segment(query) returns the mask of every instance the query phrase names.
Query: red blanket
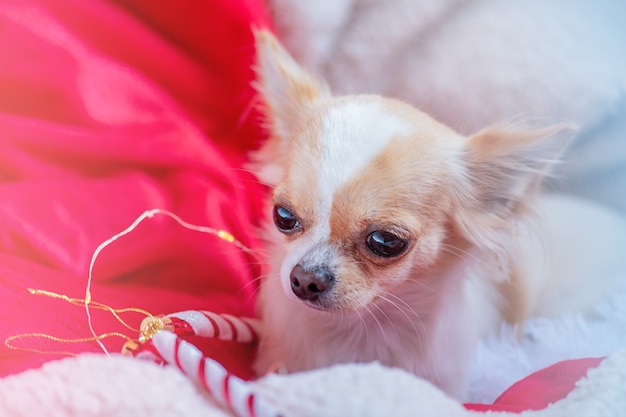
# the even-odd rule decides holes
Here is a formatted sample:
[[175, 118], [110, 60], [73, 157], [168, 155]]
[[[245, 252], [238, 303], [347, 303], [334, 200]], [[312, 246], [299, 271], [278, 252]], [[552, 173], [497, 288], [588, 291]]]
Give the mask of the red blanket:
[[[28, 288], [46, 290], [77, 298], [84, 298], [90, 260], [99, 244], [129, 226], [143, 211], [157, 207], [171, 210], [187, 221], [229, 231], [247, 246], [258, 249], [253, 228], [258, 223], [263, 190], [241, 166], [246, 153], [264, 137], [259, 125], [251, 86], [253, 54], [251, 27], [269, 24], [261, 0], [225, 0], [169, 2], [167, 8], [151, 0], [47, 0], [0, 1], [0, 338], [41, 332], [67, 340], [90, 336], [84, 309], [58, 299], [30, 294]], [[252, 317], [257, 276], [261, 273], [255, 260], [227, 242], [213, 236], [185, 230], [166, 217], [154, 217], [104, 250], [94, 268], [92, 299], [116, 308], [129, 307], [142, 308], [155, 314], [200, 309]], [[19, 372], [63, 356], [49, 352], [99, 352], [95, 342], [67, 343], [31, 336], [12, 343], [47, 353], [0, 348], [0, 376]], [[570, 387], [551, 391], [513, 390], [497, 408], [519, 410], [527, 406], [540, 407], [563, 396], [586, 370], [585, 366], [566, 379], [555, 378], [551, 385]], [[220, 342], [202, 342], [202, 349], [238, 375], [249, 378], [253, 347]], [[97, 334], [115, 331], [136, 337], [109, 313], [93, 310], [93, 326]], [[119, 351], [125, 340], [111, 337], [102, 341], [110, 351]], [[143, 316], [130, 314], [123, 317], [136, 326]]]

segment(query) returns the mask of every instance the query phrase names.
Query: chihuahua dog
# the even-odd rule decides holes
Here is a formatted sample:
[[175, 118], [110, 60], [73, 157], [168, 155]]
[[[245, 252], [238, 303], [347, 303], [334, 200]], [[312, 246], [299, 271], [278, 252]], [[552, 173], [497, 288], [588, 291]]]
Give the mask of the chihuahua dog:
[[[615, 218], [586, 227], [578, 219], [597, 215], [599, 209], [565, 198], [540, 197], [541, 182], [567, 146], [574, 128], [565, 124], [536, 130], [494, 126], [466, 138], [404, 102], [372, 95], [334, 97], [326, 85], [303, 70], [268, 31], [256, 32], [258, 89], [262, 97], [271, 136], [251, 160], [259, 179], [272, 187], [270, 227], [263, 234], [269, 245], [270, 267], [262, 283], [258, 301], [264, 329], [255, 369], [261, 374], [277, 367], [293, 372], [349, 362], [375, 361], [407, 370], [429, 380], [453, 396], [462, 397], [467, 365], [478, 338], [505, 321], [518, 324], [532, 314], [553, 313], [591, 305], [591, 295], [601, 294], [601, 283], [583, 284], [592, 265], [573, 265], [575, 240], [555, 240], [549, 236], [571, 226], [583, 241], [613, 229]], [[579, 295], [563, 296], [562, 287], [577, 287]], [[564, 255], [553, 254], [559, 248]]]

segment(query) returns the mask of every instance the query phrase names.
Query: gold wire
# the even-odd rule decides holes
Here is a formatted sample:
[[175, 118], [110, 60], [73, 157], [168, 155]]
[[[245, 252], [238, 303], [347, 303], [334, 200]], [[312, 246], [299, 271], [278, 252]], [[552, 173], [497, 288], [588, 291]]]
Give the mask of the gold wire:
[[[55, 342], [71, 344], [80, 343], [97, 342], [110, 337], [119, 337], [128, 341], [133, 341], [130, 337], [118, 332], [111, 332], [89, 337], [72, 339], [62, 338], [43, 333], [27, 333], [11, 336], [5, 339], [5, 346], [10, 349], [18, 351], [25, 351], [42, 354], [51, 355], [55, 355], [76, 356], [77, 354], [67, 351], [45, 351], [40, 349], [27, 347], [17, 346], [12, 343], [17, 340], [29, 338], [35, 338], [46, 339]], [[147, 317], [154, 317], [150, 312], [140, 308], [122, 308], [116, 309], [103, 303], [90, 301], [90, 307], [109, 312], [115, 317], [118, 322], [126, 328], [136, 333], [140, 333], [141, 331], [130, 325], [120, 317], [120, 314], [132, 312], [144, 315]], [[46, 290], [28, 288], [27, 290], [31, 295], [44, 296], [62, 300], [76, 306], [81, 306], [85, 304], [85, 299], [73, 298], [66, 295]]]
[[92, 272], [95, 261], [100, 251], [119, 238], [131, 232], [142, 221], [146, 218], [150, 218], [157, 214], [165, 215], [171, 218], [184, 228], [203, 233], [211, 234], [235, 246], [256, 258], [256, 254], [236, 238], [229, 232], [224, 230], [190, 224], [171, 212], [161, 209], [153, 209], [145, 212], [126, 229], [101, 244], [94, 253], [91, 261], [84, 299], [74, 298], [50, 291], [28, 288], [28, 292], [33, 295], [45, 296], [65, 301], [76, 306], [82, 306], [86, 308], [88, 322], [92, 336], [84, 338], [68, 339], [58, 337], [43, 333], [28, 333], [11, 336], [4, 341], [6, 347], [13, 350], [34, 352], [39, 354], [76, 356], [78, 354], [67, 351], [46, 351], [34, 348], [22, 347], [13, 345], [12, 341], [29, 338], [41, 338], [55, 342], [71, 344], [78, 343], [97, 342], [107, 356], [108, 352], [100, 340], [112, 337], [119, 337], [124, 339], [128, 342], [134, 342], [130, 337], [118, 332], [111, 332], [98, 335], [93, 330], [89, 309], [93, 308], [110, 312], [120, 324], [129, 330], [138, 333], [144, 339], [152, 337], [141, 330], [133, 327], [120, 317], [120, 314], [132, 312], [145, 315], [146, 317], [156, 321], [160, 319], [144, 309], [138, 308], [120, 308], [116, 309], [105, 304], [92, 300], [91, 291]]
[[32, 352], [41, 354], [54, 355], [77, 356], [77, 354], [69, 351], [46, 351], [35, 348], [17, 346], [11, 343], [17, 340], [29, 338], [37, 338], [46, 339], [55, 342], [68, 344], [92, 342], [98, 340], [102, 340], [111, 337], [119, 337], [124, 339], [127, 341], [132, 341], [132, 339], [122, 333], [116, 332], [111, 332], [93, 337], [70, 339], [62, 338], [43, 333], [28, 333], [11, 336], [5, 339], [5, 346], [11, 350]]
[[[116, 309], [100, 302], [90, 301], [89, 303], [90, 307], [101, 310], [110, 312], [115, 317], [118, 322], [128, 329], [135, 332], [140, 332], [140, 329], [135, 328], [130, 325], [118, 315], [129, 312], [132, 312], [145, 315], [147, 317], [153, 317], [153, 315], [144, 309], [136, 308], [120, 308]], [[45, 290], [40, 290], [28, 288], [28, 292], [33, 295], [40, 295], [63, 300], [73, 305], [79, 306], [83, 306], [85, 302], [85, 299], [71, 298], [65, 295]]]

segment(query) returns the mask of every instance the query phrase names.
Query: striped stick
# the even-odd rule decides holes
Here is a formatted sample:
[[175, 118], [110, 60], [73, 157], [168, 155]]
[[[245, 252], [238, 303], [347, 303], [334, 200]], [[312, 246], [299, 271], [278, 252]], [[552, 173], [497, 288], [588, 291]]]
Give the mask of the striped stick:
[[153, 361], [158, 363], [174, 365], [196, 383], [200, 385], [222, 406], [231, 410], [239, 417], [277, 417], [282, 416], [269, 401], [254, 394], [250, 389], [248, 382], [230, 373], [218, 362], [211, 358], [204, 356], [201, 351], [180, 337], [192, 335], [250, 344], [258, 340], [260, 332], [260, 325], [258, 320], [247, 318], [239, 318], [226, 314], [219, 314], [207, 311], [198, 311], [190, 310], [159, 317], [149, 317], [143, 320], [140, 327], [141, 335], [139, 342], [128, 342], [123, 349], [123, 353], [139, 358]]
[[234, 341], [242, 343], [252, 343], [258, 341], [260, 333], [260, 325], [258, 320], [249, 318], [240, 318], [227, 314], [219, 314], [207, 311], [200, 311], [190, 310], [159, 317], [148, 317], [140, 324], [141, 342], [147, 341], [155, 334], [163, 330], [167, 330], [180, 336], [192, 335], [228, 341]]
[[192, 380], [203, 387], [221, 405], [231, 410], [239, 417], [280, 417], [281, 415], [271, 403], [264, 398], [254, 394], [247, 382], [230, 373], [220, 364], [216, 361], [203, 355], [201, 351], [172, 332], [157, 332], [150, 341], [154, 351], [161, 357], [164, 362], [174, 365]]
[[183, 334], [192, 334], [198, 336], [243, 343], [251, 343], [257, 341], [259, 337], [260, 329], [259, 321], [254, 319], [246, 318], [240, 318], [227, 314], [218, 314], [207, 311], [200, 311], [190, 310], [164, 316], [173, 321], [173, 327], [184, 332]]

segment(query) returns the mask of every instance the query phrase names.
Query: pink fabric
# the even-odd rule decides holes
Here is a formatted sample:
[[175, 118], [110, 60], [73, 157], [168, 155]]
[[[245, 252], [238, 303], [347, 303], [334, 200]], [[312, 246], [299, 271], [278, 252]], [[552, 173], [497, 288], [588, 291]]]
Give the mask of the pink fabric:
[[519, 413], [528, 410], [540, 410], [557, 401], [566, 397], [575, 387], [576, 382], [585, 376], [590, 368], [596, 367], [602, 362], [602, 358], [584, 358], [580, 359], [562, 361], [534, 373], [514, 384], [496, 399], [493, 404], [466, 404], [466, 409], [477, 411], [507, 411]]
[[[253, 106], [252, 76], [253, 47], [250, 27], [268, 24], [262, 3], [255, 0], [213, 0], [209, 2], [176, 1], [165, 8], [153, 1], [51, 0], [0, 1], [0, 309], [0, 338], [26, 333], [41, 332], [68, 339], [89, 336], [84, 309], [53, 299], [28, 294], [27, 288], [43, 289], [79, 298], [84, 297], [90, 257], [100, 243], [125, 228], [145, 210], [158, 207], [171, 210], [189, 222], [227, 230], [254, 249], [252, 226], [259, 220], [258, 200], [264, 191], [240, 166], [244, 153], [263, 138]], [[257, 268], [255, 261], [233, 246], [215, 237], [186, 231], [164, 217], [156, 217], [104, 251], [95, 266], [93, 299], [116, 307], [140, 307], [156, 314], [196, 308], [252, 316]], [[241, 376], [248, 376], [252, 348], [224, 343], [207, 343], [205, 350]], [[3, 345], [0, 349], [0, 375], [18, 372], [59, 356], [7, 350]], [[14, 342], [46, 351], [99, 352], [95, 343], [63, 344], [32, 338]], [[117, 330], [136, 337], [118, 324], [109, 313], [94, 312], [94, 327], [99, 334]], [[122, 339], [108, 339], [103, 342], [112, 351], [119, 351]], [[142, 316], [125, 316], [137, 325]]]

